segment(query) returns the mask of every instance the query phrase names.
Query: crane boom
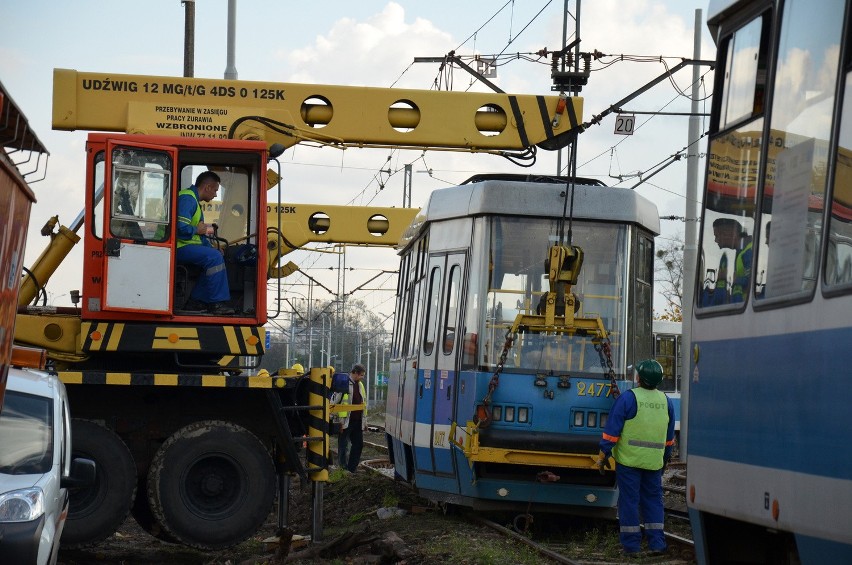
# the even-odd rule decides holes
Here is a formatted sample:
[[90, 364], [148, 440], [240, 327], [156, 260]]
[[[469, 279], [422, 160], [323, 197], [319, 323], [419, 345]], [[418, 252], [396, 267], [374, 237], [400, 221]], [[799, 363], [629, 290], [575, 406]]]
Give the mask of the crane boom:
[[65, 69], [54, 69], [53, 129], [125, 132], [190, 137], [256, 139], [289, 147], [305, 140], [336, 146], [454, 149], [471, 152], [527, 149], [534, 146], [553, 151], [570, 143], [582, 122], [582, 98], [547, 96], [439, 91], [148, 76], [81, 72]]

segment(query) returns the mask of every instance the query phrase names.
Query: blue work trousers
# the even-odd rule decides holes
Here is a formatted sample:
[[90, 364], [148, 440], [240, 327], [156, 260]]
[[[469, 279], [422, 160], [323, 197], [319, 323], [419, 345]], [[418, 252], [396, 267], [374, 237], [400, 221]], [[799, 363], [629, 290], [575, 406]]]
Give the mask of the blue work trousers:
[[649, 551], [665, 551], [667, 546], [664, 536], [664, 514], [662, 480], [662, 469], [653, 471], [617, 464], [616, 469], [617, 485], [619, 490], [618, 501], [618, 512], [620, 532], [619, 537], [625, 552], [631, 553], [641, 551], [640, 513], [644, 523]]
[[176, 259], [178, 263], [195, 265], [203, 270], [202, 275], [197, 282], [191, 293], [190, 298], [205, 303], [225, 302], [230, 300], [230, 295], [224, 258], [219, 250], [204, 245], [190, 244], [177, 248]]
[[347, 434], [347, 438], [350, 444], [349, 452], [346, 464], [346, 467], [349, 471], [354, 473], [359, 465], [364, 442], [363, 435], [363, 431], [361, 427], [361, 422], [355, 422], [354, 427], [350, 421], [350, 426], [346, 429]]
[[338, 436], [338, 463], [339, 467], [345, 469], [347, 465], [347, 457], [349, 434], [349, 428], [341, 429]]

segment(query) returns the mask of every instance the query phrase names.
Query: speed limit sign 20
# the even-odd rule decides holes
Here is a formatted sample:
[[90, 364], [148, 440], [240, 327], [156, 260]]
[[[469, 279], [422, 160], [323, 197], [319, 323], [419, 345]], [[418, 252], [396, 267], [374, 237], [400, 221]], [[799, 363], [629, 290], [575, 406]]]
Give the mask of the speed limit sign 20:
[[615, 123], [614, 134], [623, 135], [631, 135], [634, 133], [635, 123], [635, 114], [619, 114], [616, 116]]

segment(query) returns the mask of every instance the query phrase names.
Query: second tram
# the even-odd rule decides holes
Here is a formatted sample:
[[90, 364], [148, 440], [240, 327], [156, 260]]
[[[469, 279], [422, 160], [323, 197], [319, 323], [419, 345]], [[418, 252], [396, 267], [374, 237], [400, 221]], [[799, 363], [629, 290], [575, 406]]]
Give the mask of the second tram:
[[689, 391], [688, 504], [699, 563], [852, 564], [852, 454], [842, 442], [852, 426], [852, 414], [846, 393], [852, 334], [852, 53], [850, 0], [725, 0], [711, 3], [708, 22], [718, 48], [701, 225], [701, 259], [691, 337], [693, 345]]
[[[616, 393], [613, 386], [630, 387], [628, 365], [651, 356], [654, 237], [660, 231], [657, 208], [635, 192], [579, 180], [573, 185], [564, 180], [527, 182], [500, 177], [476, 179], [460, 186], [435, 191], [407, 235], [407, 244], [402, 251], [388, 397], [386, 429], [396, 475], [415, 484], [421, 494], [436, 501], [485, 509], [517, 509], [613, 516], [617, 495], [613, 472], [601, 475], [595, 465], [601, 434]], [[602, 345], [587, 331], [563, 333], [520, 328], [512, 335], [513, 322], [520, 315], [540, 313], [549, 282], [545, 261], [550, 247], [560, 239], [560, 223], [567, 208], [571, 219], [567, 227], [573, 244], [584, 250], [584, 261], [574, 288], [576, 318], [599, 318], [610, 337]]]
[[672, 400], [676, 416], [675, 431], [679, 436], [681, 419], [681, 366], [682, 352], [681, 345], [682, 323], [663, 320], [653, 320], [654, 357], [661, 365], [663, 369], [663, 380], [658, 387]]

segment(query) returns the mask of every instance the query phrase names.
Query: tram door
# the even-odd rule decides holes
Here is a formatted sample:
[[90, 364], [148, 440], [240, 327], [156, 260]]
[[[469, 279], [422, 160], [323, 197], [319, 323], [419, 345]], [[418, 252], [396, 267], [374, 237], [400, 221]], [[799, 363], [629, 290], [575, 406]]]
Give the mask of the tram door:
[[417, 471], [449, 476], [454, 474], [452, 451], [450, 440], [450, 425], [454, 418], [454, 409], [457, 392], [457, 352], [461, 341], [460, 315], [463, 304], [462, 291], [466, 265], [464, 253], [432, 255], [429, 262], [429, 278], [423, 344], [418, 386], [415, 437], [415, 459]]

